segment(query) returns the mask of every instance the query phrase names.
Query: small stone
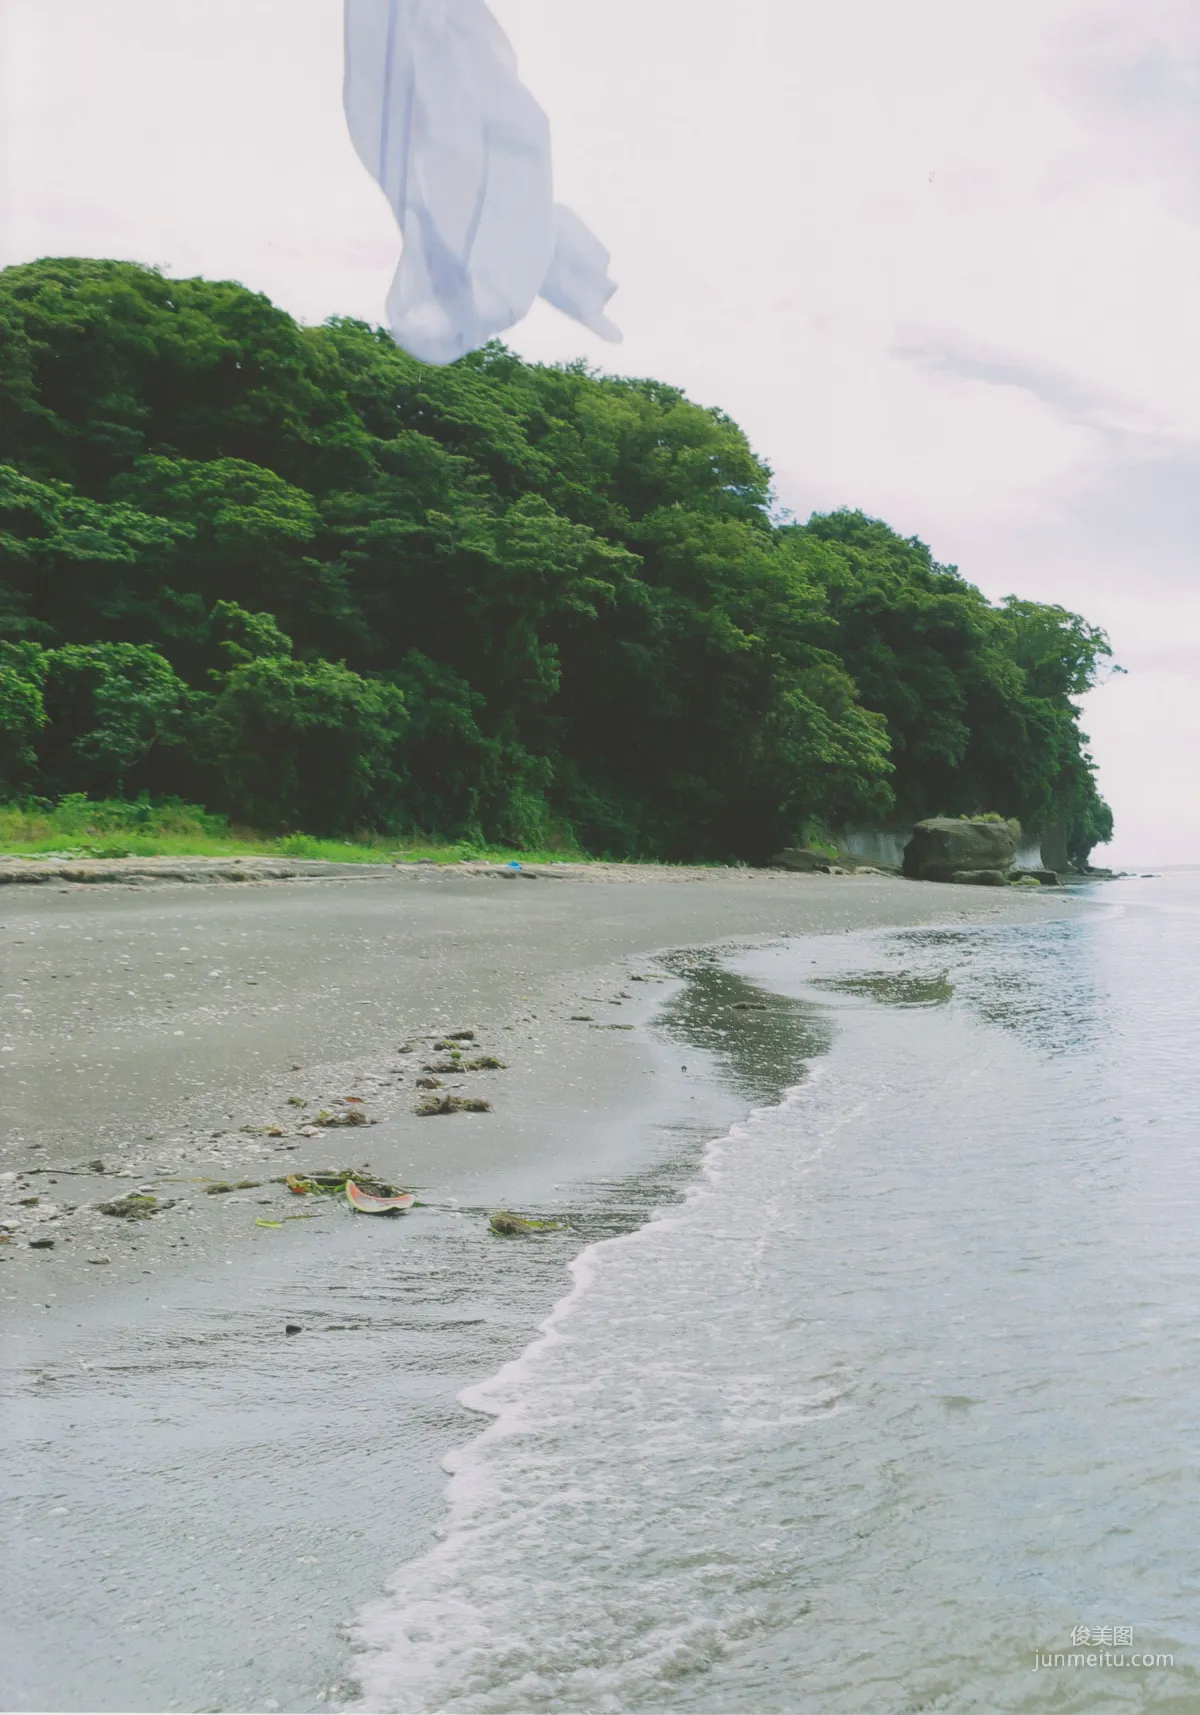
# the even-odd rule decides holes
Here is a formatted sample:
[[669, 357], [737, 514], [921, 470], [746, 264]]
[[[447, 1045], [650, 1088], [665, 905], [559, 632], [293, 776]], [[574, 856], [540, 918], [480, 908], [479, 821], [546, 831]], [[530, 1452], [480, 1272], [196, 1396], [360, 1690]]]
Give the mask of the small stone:
[[29, 1248], [40, 1249], [49, 1249], [54, 1248], [56, 1240], [52, 1239], [43, 1238], [29, 1241]]
[[284, 1330], [286, 1336], [293, 1336], [298, 1334], [303, 1331], [302, 1325], [291, 1323], [287, 1323]]

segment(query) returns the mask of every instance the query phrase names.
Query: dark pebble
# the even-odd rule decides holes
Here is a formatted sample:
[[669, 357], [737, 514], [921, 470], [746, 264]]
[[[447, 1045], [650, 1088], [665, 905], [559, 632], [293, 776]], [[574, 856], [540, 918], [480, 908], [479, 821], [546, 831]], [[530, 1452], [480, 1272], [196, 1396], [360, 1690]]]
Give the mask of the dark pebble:
[[297, 1334], [303, 1331], [302, 1325], [291, 1323], [285, 1324], [285, 1335], [292, 1336]]

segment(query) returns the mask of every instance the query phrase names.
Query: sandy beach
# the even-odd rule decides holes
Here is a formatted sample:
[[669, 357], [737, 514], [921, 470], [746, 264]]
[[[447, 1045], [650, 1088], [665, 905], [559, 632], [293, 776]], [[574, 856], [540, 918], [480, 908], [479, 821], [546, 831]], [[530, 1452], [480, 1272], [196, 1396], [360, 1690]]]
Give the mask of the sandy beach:
[[[4, 1380], [9, 1448], [5, 1598], [22, 1645], [5, 1706], [16, 1709], [325, 1708], [351, 1696], [353, 1661], [340, 1627], [399, 1561], [425, 1547], [439, 1524], [443, 1454], [472, 1431], [455, 1394], [518, 1352], [563, 1289], [565, 1265], [589, 1237], [636, 1222], [679, 1185], [702, 1142], [794, 1081], [822, 1026], [810, 1012], [721, 974], [720, 951], [874, 928], [1032, 921], [1091, 908], [1069, 893], [921, 885], [883, 876], [585, 868], [514, 877], [429, 867], [199, 887], [178, 882], [7, 887], [0, 898], [5, 980], [3, 1199]], [[291, 1172], [361, 1164], [418, 1192], [423, 1206], [399, 1221], [372, 1221], [290, 1196], [280, 1179]], [[449, 1031], [504, 1065], [443, 1080], [491, 1103], [491, 1112], [418, 1117], [416, 1081]], [[561, 1229], [531, 1242], [490, 1237], [486, 1211], [500, 1206], [551, 1216]], [[162, 1212], [131, 1222], [96, 1208], [144, 1186]], [[246, 1188], [210, 1196], [208, 1184], [246, 1180]], [[356, 1110], [374, 1124], [320, 1123]]]

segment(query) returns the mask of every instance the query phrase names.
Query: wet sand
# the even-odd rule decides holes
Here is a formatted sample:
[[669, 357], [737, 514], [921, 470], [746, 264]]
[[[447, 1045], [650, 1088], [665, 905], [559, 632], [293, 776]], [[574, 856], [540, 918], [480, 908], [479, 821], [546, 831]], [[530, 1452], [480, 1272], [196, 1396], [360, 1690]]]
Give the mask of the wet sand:
[[[402, 1560], [426, 1545], [440, 1518], [441, 1457], [473, 1424], [454, 1395], [520, 1349], [563, 1288], [565, 1262], [592, 1236], [644, 1218], [708, 1138], [791, 1079], [814, 1048], [814, 1021], [794, 1009], [761, 1016], [713, 988], [704, 1003], [726, 1021], [710, 1030], [682, 974], [704, 963], [669, 954], [878, 927], [1030, 919], [1089, 908], [1068, 896], [941, 887], [878, 877], [703, 872], [530, 881], [430, 871], [232, 886], [9, 888], [0, 903], [5, 1003], [3, 1194], [4, 1416], [15, 1458], [4, 1486], [10, 1536], [3, 1592], [17, 1647], [8, 1708], [322, 1708], [347, 1697], [352, 1664], [338, 1628]], [[419, 1188], [425, 1207], [400, 1221], [367, 1221], [323, 1204], [312, 1220], [257, 1227], [298, 1211], [281, 1174], [368, 1161], [378, 1175]], [[445, 1081], [493, 1102], [491, 1113], [417, 1118], [415, 1080], [441, 1032], [466, 1029], [506, 1066]], [[531, 1244], [490, 1238], [485, 1211], [509, 1205], [563, 1218], [563, 1230]], [[728, 1051], [742, 1020], [775, 1032], [773, 1052], [740, 1079]], [[99, 1214], [94, 1205], [144, 1185], [173, 1207], [137, 1223]], [[316, 1114], [354, 1108], [380, 1123], [299, 1136]], [[210, 1197], [202, 1181], [246, 1178], [261, 1185]]]
[[[161, 1266], [184, 1217], [131, 1224], [92, 1216], [87, 1206], [151, 1182], [225, 1239], [228, 1208], [178, 1180], [268, 1178], [303, 1168], [369, 1160], [379, 1174], [475, 1200], [534, 1196], [563, 1171], [622, 1163], [620, 1109], [643, 1104], [653, 1065], [637, 1029], [659, 992], [636, 966], [661, 949], [944, 921], [1008, 921], [1081, 908], [1068, 896], [954, 888], [875, 878], [690, 871], [691, 886], [672, 881], [489, 882], [434, 869], [422, 875], [245, 886], [7, 890], [0, 902], [3, 1007], [4, 1140], [0, 1150], [4, 1216], [15, 1223], [8, 1292], [52, 1272], [60, 1293], [71, 1280], [95, 1288], [89, 1265], [125, 1270], [135, 1243], [140, 1269]], [[505, 1060], [507, 1069], [448, 1082], [494, 1102], [493, 1114], [417, 1119], [415, 1081], [442, 1031], [474, 1029], [474, 1048]], [[356, 1094], [373, 1125], [304, 1138], [300, 1129]], [[55, 1239], [54, 1251], [25, 1255], [34, 1237]]]

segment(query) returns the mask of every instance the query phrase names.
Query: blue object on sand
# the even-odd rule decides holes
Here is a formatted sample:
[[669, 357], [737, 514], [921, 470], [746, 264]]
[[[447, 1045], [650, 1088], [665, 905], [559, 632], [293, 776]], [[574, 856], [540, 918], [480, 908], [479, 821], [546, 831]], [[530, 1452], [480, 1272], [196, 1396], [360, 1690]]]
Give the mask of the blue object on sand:
[[513, 860], [508, 863], [507, 867], [512, 870], [522, 870], [521, 862]]

